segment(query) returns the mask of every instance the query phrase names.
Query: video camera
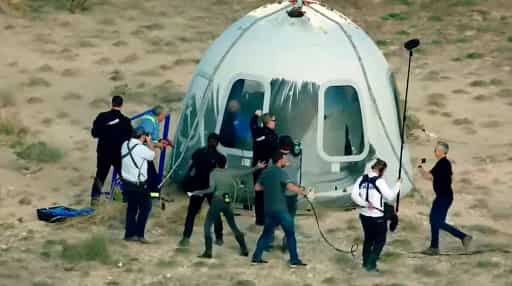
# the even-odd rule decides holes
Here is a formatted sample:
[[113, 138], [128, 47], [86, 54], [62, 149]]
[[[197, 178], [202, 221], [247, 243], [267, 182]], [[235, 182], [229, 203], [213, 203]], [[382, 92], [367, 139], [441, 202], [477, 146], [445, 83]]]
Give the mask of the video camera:
[[292, 137], [287, 135], [283, 135], [279, 137], [279, 146], [280, 150], [284, 150], [289, 151], [292, 156], [297, 157], [301, 155], [302, 153], [302, 149], [301, 142], [297, 141], [295, 141], [291, 138]]

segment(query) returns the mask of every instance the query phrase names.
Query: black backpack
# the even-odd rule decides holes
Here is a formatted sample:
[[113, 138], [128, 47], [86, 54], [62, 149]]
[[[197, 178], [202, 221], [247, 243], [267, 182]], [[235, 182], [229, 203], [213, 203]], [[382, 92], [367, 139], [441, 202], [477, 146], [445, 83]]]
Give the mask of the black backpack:
[[380, 195], [380, 206], [383, 206], [383, 209], [377, 209], [384, 214], [384, 219], [390, 222], [389, 228], [391, 232], [394, 232], [398, 226], [399, 220], [398, 216], [393, 205], [383, 201], [383, 197], [381, 192], [376, 183], [380, 177], [376, 176], [374, 177], [370, 177], [365, 174], [362, 179], [359, 185], [360, 190], [365, 183], [366, 185], [366, 194], [365, 201], [369, 202], [368, 194], [369, 190], [370, 183]]

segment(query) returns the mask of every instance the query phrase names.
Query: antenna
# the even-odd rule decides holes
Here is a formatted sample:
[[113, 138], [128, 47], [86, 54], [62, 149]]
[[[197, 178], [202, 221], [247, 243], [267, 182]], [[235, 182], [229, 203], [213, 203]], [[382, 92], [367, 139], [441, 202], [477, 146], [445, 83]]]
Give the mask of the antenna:
[[290, 5], [291, 4], [295, 6], [291, 9], [287, 11], [288, 16], [292, 18], [300, 18], [304, 16], [306, 14], [303, 10], [304, 5], [308, 6], [312, 4], [319, 4], [319, 1], [313, 0], [289, 0]]

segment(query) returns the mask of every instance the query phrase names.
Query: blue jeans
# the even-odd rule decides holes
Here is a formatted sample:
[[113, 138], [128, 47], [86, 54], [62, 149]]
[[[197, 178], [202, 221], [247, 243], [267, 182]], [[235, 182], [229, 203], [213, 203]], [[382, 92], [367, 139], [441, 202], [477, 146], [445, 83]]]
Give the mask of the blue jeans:
[[438, 197], [434, 199], [432, 207], [430, 214], [431, 234], [431, 248], [439, 248], [439, 230], [441, 229], [462, 240], [466, 237], [466, 234], [462, 232], [458, 229], [451, 225], [446, 223], [446, 219], [448, 211], [453, 201], [453, 198], [438, 198]]
[[298, 256], [297, 249], [294, 226], [294, 222], [288, 211], [282, 212], [276, 212], [268, 214], [265, 214], [265, 222], [262, 234], [261, 235], [258, 240], [256, 248], [252, 258], [254, 260], [262, 260], [263, 251], [268, 247], [272, 240], [274, 232], [276, 227], [280, 225], [284, 232], [287, 240], [289, 255], [290, 253], [290, 263], [295, 263], [300, 261]]

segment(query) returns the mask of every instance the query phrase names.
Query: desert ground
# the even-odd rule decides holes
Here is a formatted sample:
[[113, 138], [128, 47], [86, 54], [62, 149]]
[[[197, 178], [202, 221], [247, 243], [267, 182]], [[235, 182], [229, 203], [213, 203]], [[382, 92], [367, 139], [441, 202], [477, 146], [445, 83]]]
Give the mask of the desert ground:
[[[176, 248], [181, 233], [186, 209], [186, 198], [169, 186], [165, 193], [173, 200], [164, 211], [154, 206], [147, 230], [150, 246], [122, 242], [124, 205], [106, 200], [94, 216], [49, 225], [37, 220], [35, 209], [55, 205], [86, 207], [95, 170], [95, 142], [88, 131], [97, 112], [108, 109], [111, 94], [119, 92], [126, 94], [125, 114], [134, 114], [160, 102], [168, 107], [174, 119], [178, 118], [182, 99], [195, 66], [210, 43], [234, 20], [270, 0], [121, 0], [89, 1], [73, 15], [66, 8], [67, 0], [0, 0], [0, 232], [0, 285], [152, 285], [226, 285], [241, 286], [264, 285], [378, 285], [382, 286], [417, 285], [512, 285], [512, 231], [509, 226], [512, 215], [511, 177], [512, 173], [512, 131], [512, 0], [332, 0], [323, 2], [345, 14], [369, 33], [382, 49], [397, 76], [398, 87], [404, 95], [407, 57], [401, 45], [409, 38], [418, 37], [424, 42], [414, 57], [411, 91], [408, 144], [415, 162], [424, 156], [433, 164], [432, 148], [438, 138], [447, 140], [452, 146], [450, 157], [454, 164], [455, 202], [448, 219], [474, 236], [474, 254], [430, 257], [413, 254], [429, 245], [428, 211], [433, 195], [431, 186], [416, 175], [416, 191], [401, 202], [399, 232], [389, 235], [378, 275], [370, 275], [360, 269], [360, 252], [354, 260], [348, 255], [334, 252], [323, 243], [310, 213], [305, 212], [297, 219], [299, 251], [309, 265], [304, 269], [290, 270], [286, 264], [287, 256], [276, 250], [266, 256], [272, 263], [259, 267], [250, 265], [249, 260], [236, 254], [236, 242], [227, 230], [224, 247], [214, 247], [214, 259], [208, 262], [195, 257], [203, 250], [202, 226], [206, 206], [195, 228], [190, 249]], [[362, 238], [356, 212], [319, 208], [321, 225], [334, 243], [344, 249]], [[252, 225], [252, 213], [240, 211], [239, 224], [247, 234], [249, 246], [253, 249], [260, 229]], [[441, 248], [444, 253], [461, 254], [460, 242], [441, 234]]]

